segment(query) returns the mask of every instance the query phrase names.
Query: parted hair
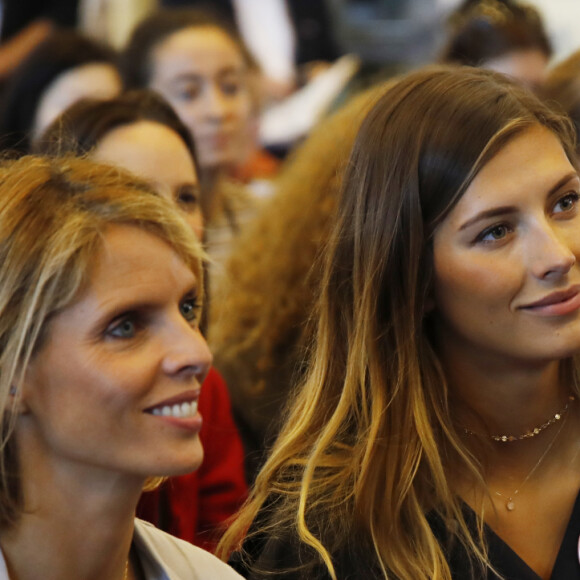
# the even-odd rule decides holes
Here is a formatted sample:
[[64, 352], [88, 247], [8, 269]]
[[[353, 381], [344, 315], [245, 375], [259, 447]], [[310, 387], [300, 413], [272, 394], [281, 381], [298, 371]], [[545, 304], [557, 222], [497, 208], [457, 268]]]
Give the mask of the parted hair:
[[64, 157], [59, 159], [25, 156], [16, 161], [0, 163], [0, 405], [3, 409], [0, 448], [0, 529], [5, 529], [16, 522], [22, 510], [21, 486], [13, 436], [22, 381], [29, 363], [47, 338], [51, 317], [72, 303], [85, 288], [107, 229], [114, 226], [131, 226], [149, 232], [168, 244], [197, 276], [200, 294], [203, 288], [201, 263], [203, 253], [193, 233], [170, 202], [159, 196], [135, 177], [120, 170], [80, 158]]
[[[222, 540], [221, 555], [237, 548], [255, 519], [248, 538], [271, 537], [291, 531], [298, 542], [308, 548], [300, 565], [320, 565], [336, 580], [336, 558], [357, 546], [367, 557], [365, 562], [387, 580], [452, 580], [444, 549], [430, 525], [435, 517], [471, 560], [474, 578], [490, 566], [483, 536], [482, 514], [476, 514], [478, 534], [471, 531], [453, 485], [453, 473], [466, 476], [485, 493], [484, 476], [485, 462], [468, 450], [452, 414], [447, 381], [429, 330], [432, 271], [432, 237], [435, 229], [456, 204], [483, 166], [515, 136], [534, 126], [542, 125], [557, 135], [570, 159], [574, 160], [573, 134], [569, 121], [547, 108], [538, 98], [495, 72], [463, 67], [434, 67], [412, 72], [390, 87], [367, 115], [357, 135], [346, 173], [337, 218], [327, 251], [317, 310], [318, 327], [312, 362], [271, 455], [259, 475], [249, 500]], [[577, 374], [572, 390], [579, 392]]]

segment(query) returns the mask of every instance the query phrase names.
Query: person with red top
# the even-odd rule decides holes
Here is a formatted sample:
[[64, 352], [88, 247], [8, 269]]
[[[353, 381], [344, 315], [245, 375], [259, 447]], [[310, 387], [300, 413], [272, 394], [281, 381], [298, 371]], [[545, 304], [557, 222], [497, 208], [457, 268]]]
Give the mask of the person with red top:
[[244, 452], [241, 440], [232, 418], [230, 399], [225, 381], [215, 368], [211, 368], [203, 384], [198, 409], [204, 420], [200, 436], [204, 450], [204, 461], [197, 472], [169, 479], [156, 489], [143, 494], [137, 512], [139, 517], [153, 523], [158, 527], [209, 551], [213, 551], [222, 532], [224, 523], [237, 511], [246, 495], [246, 481], [240, 467], [244, 460]]

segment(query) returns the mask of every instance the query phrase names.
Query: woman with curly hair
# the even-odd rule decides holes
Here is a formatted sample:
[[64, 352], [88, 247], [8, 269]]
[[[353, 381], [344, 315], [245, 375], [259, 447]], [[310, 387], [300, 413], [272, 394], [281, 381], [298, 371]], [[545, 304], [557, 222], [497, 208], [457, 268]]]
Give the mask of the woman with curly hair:
[[317, 297], [321, 271], [317, 259], [327, 239], [336, 207], [342, 171], [359, 125], [374, 96], [378, 95], [380, 89], [371, 89], [354, 99], [339, 112], [324, 122], [289, 159], [276, 183], [276, 195], [264, 205], [256, 219], [237, 243], [228, 263], [211, 315], [210, 341], [216, 358], [216, 364], [226, 379], [231, 393], [235, 419], [242, 435], [246, 451], [246, 474], [248, 481], [252, 481], [278, 431], [280, 414], [290, 393], [294, 378], [299, 375], [309, 339], [308, 322], [310, 311]]

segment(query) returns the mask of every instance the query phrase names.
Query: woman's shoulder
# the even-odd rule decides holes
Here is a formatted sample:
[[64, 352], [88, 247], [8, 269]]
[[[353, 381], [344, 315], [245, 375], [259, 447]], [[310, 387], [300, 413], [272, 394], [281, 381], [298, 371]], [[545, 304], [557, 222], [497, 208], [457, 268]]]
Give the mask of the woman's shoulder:
[[166, 578], [173, 580], [238, 580], [242, 577], [226, 564], [210, 553], [187, 542], [179, 539], [158, 529], [144, 520], [135, 519], [135, 527], [134, 540], [147, 580]]

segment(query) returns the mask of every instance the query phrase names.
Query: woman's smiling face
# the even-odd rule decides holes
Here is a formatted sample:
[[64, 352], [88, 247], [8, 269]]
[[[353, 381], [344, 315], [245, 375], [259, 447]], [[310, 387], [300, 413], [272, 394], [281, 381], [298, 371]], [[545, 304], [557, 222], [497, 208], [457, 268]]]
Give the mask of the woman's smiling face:
[[580, 243], [579, 178], [556, 136], [544, 127], [536, 126], [517, 135], [483, 167], [459, 201], [434, 234], [434, 319], [438, 343], [442, 349], [479, 360], [484, 364], [500, 360], [536, 361], [561, 359], [577, 352], [580, 347]]
[[43, 461], [59, 466], [79, 466], [103, 472], [120, 472], [142, 477], [185, 473], [197, 469], [204, 455], [198, 436], [202, 420], [196, 410], [200, 387], [211, 363], [211, 355], [198, 327], [197, 281], [195, 275], [167, 244], [148, 232], [129, 226], [114, 226], [107, 231], [86, 288], [75, 302], [52, 319], [43, 345], [31, 363], [24, 381], [22, 395], [23, 411], [18, 420], [17, 435], [23, 449], [36, 448]]

